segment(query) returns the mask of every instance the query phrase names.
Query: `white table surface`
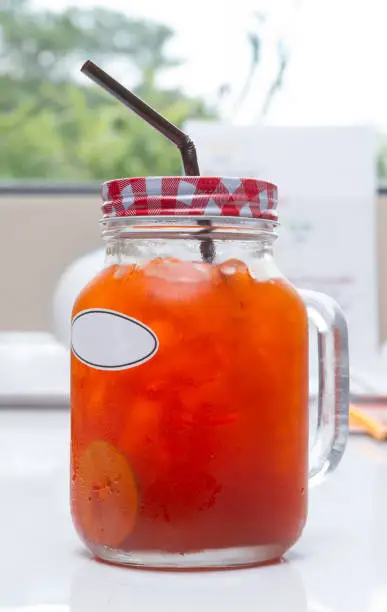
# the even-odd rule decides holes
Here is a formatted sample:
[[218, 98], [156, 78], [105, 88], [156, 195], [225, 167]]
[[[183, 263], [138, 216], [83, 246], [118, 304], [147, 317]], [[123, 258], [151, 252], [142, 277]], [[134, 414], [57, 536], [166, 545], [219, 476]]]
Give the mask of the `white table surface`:
[[69, 416], [67, 410], [3, 410], [0, 417], [0, 611], [15, 612], [175, 612], [195, 611], [202, 612], [233, 611], [244, 612], [387, 612], [387, 445], [364, 438], [351, 438], [345, 458], [337, 473], [324, 484], [311, 492], [309, 521], [303, 537], [280, 565], [227, 572], [176, 573], [154, 572], [114, 567], [98, 563], [89, 557], [73, 530], [69, 513], [68, 492]]

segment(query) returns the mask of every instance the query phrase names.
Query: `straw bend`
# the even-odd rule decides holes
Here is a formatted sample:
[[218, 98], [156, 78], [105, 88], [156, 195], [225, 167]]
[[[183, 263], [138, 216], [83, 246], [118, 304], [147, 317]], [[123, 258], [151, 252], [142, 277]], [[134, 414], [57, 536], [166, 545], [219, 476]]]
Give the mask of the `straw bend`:
[[[88, 60], [82, 66], [81, 71], [94, 82], [100, 86], [158, 131], [177, 146], [180, 151], [185, 173], [188, 176], [199, 176], [200, 174], [195, 145], [189, 136], [167, 119], [99, 67], [90, 60]], [[199, 226], [203, 227], [200, 248], [203, 260], [210, 263], [214, 261], [215, 257], [215, 249], [214, 242], [208, 235], [212, 230], [212, 222], [208, 219], [201, 219], [197, 221]]]
[[195, 145], [188, 135], [183, 132], [182, 130], [159, 113], [153, 108], [121, 84], [90, 60], [84, 63], [81, 69], [83, 73], [117, 99], [158, 131], [165, 137], [175, 144], [180, 150], [186, 175], [199, 176], [199, 169]]

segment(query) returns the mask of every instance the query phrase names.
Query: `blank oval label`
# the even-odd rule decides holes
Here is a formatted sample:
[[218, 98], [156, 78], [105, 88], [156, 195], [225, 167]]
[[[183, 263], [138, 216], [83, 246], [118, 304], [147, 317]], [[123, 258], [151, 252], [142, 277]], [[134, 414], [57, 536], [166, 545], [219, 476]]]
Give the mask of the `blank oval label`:
[[144, 324], [137, 320], [115, 311], [103, 309], [89, 309], [81, 312], [74, 317], [72, 324], [72, 351], [79, 360], [90, 367], [102, 370], [122, 370], [137, 366], [151, 359], [156, 353], [158, 349], [158, 339], [154, 332]]

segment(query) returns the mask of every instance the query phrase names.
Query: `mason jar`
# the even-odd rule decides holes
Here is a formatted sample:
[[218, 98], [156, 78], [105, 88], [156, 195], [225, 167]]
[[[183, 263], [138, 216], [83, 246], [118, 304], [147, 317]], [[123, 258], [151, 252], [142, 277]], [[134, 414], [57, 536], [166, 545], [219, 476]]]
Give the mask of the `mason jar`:
[[[103, 185], [102, 232], [106, 247], [106, 266], [83, 290], [74, 304], [72, 323], [72, 364], [71, 387], [72, 441], [71, 494], [73, 519], [80, 536], [95, 556], [110, 562], [139, 566], [170, 568], [236, 567], [278, 560], [299, 539], [307, 518], [308, 480], [317, 480], [336, 467], [344, 451], [347, 435], [348, 409], [348, 347], [346, 322], [336, 302], [323, 294], [298, 292], [278, 270], [272, 253], [277, 236], [277, 188], [271, 183], [254, 179], [185, 176], [112, 180]], [[312, 322], [318, 334], [319, 386], [316, 404], [317, 433], [309, 446], [309, 377], [308, 326]]]

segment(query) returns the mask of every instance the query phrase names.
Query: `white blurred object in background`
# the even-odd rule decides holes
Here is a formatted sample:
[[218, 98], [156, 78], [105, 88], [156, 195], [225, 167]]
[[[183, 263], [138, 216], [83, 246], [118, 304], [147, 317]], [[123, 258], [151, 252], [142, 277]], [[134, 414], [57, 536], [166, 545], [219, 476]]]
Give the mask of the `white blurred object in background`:
[[71, 314], [75, 300], [81, 291], [104, 266], [105, 251], [102, 247], [100, 250], [87, 254], [74, 262], [70, 265], [61, 277], [58, 283], [53, 300], [53, 315], [54, 333], [57, 340], [65, 347], [70, 347]]
[[381, 347], [379, 352], [374, 356], [369, 358], [363, 362], [361, 366], [357, 367], [351, 369], [351, 388], [353, 395], [358, 396], [381, 397], [387, 397], [387, 343]]
[[34, 332], [8, 332], [0, 333], [0, 361], [1, 365], [0, 388], [0, 406], [32, 406], [36, 407], [68, 405], [69, 393], [69, 357], [71, 314], [74, 301], [81, 290], [104, 265], [104, 250], [100, 249], [77, 260], [67, 269], [60, 279], [54, 296], [52, 312], [54, 324], [54, 334]]
[[0, 389], [0, 406], [36, 406], [40, 407], [66, 405], [68, 401], [69, 377], [69, 359], [68, 350], [57, 342], [51, 334], [30, 332], [5, 332], [0, 334], [0, 360], [1, 366]]

